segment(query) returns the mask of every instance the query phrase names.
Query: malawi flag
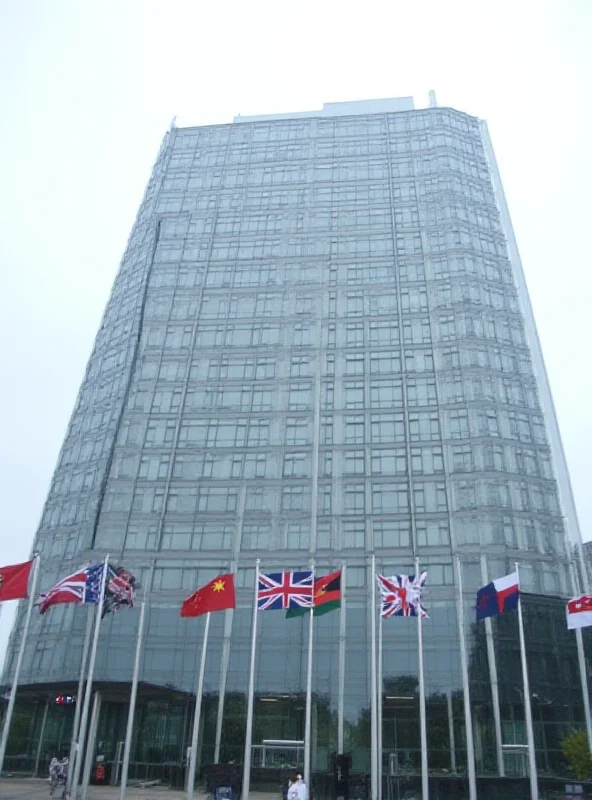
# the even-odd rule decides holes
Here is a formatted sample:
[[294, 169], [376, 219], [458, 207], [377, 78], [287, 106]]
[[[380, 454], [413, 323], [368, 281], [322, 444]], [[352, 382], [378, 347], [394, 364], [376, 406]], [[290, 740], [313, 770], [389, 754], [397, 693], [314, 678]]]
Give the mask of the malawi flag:
[[[320, 616], [341, 607], [341, 570], [315, 580], [313, 592], [313, 616]], [[309, 611], [305, 608], [295, 608], [287, 610], [286, 619], [303, 616]]]
[[27, 592], [28, 582], [33, 560], [28, 562], [4, 567], [0, 567], [0, 601], [16, 599], [23, 599], [27, 597]]
[[219, 576], [203, 587], [198, 590], [183, 602], [180, 614], [184, 617], [196, 617], [205, 613], [219, 611], [236, 607], [235, 594], [234, 575], [230, 573]]

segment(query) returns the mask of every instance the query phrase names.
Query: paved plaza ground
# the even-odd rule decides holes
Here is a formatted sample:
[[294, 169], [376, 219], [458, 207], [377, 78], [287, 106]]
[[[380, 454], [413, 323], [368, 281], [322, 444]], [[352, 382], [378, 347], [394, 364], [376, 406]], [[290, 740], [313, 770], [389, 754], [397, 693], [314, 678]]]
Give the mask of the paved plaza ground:
[[[0, 781], [0, 800], [49, 800], [49, 785], [47, 780], [38, 779], [4, 778]], [[169, 789], [161, 786], [144, 788], [129, 787], [126, 794], [127, 800], [186, 800], [186, 793], [182, 791]], [[119, 787], [106, 787], [90, 786], [88, 792], [88, 800], [119, 800], [120, 792]], [[277, 794], [258, 793], [252, 792], [253, 800], [279, 800]], [[199, 787], [195, 793], [195, 800], [206, 800], [207, 796]], [[59, 796], [56, 791], [54, 798], [58, 800]]]

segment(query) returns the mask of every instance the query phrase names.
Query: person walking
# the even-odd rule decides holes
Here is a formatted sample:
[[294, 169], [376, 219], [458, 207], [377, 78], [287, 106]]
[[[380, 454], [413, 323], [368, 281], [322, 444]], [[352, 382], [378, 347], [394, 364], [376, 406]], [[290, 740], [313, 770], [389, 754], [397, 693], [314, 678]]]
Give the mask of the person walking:
[[290, 778], [288, 782], [287, 800], [300, 800], [300, 797], [297, 784], [297, 780]]
[[298, 795], [298, 800], [308, 800], [308, 794], [306, 785], [303, 779], [301, 774], [298, 774], [296, 780], [296, 784]]
[[61, 800], [68, 800], [67, 783], [69, 761], [68, 756], [64, 754], [62, 758], [58, 763], [58, 784], [63, 787], [62, 789]]
[[59, 762], [58, 758], [54, 755], [50, 762], [49, 769], [50, 797], [53, 797], [55, 789], [58, 785], [59, 771]]

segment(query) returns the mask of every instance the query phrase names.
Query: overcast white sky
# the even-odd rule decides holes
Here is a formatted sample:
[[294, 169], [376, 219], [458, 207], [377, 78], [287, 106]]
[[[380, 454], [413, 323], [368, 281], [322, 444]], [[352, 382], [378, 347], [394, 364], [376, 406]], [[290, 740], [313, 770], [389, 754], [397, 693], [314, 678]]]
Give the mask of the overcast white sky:
[[[585, 232], [590, 229], [591, 133], [590, 97], [592, 10], [591, 0], [456, 0], [363, 2], [232, 0], [0, 0], [0, 270], [0, 418], [3, 429], [0, 451], [0, 565], [27, 558], [58, 452], [125, 243], [162, 137], [174, 114], [181, 125], [231, 122], [233, 115], [317, 109], [327, 102], [414, 94], [417, 106], [427, 104], [427, 89], [436, 89], [438, 102], [488, 119], [514, 223], [547, 364], [572, 477], [584, 538], [592, 538], [592, 493], [589, 480], [592, 443], [590, 352], [590, 253]], [[0, 661], [5, 644], [12, 604], [7, 604], [0, 628]]]

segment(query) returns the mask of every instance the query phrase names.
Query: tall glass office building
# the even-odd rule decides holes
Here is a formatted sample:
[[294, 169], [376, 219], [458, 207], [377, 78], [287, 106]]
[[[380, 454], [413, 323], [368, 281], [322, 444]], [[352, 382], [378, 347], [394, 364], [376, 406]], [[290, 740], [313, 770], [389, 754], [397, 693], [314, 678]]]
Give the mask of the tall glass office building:
[[[426, 572], [424, 639], [430, 776], [439, 797], [462, 796], [467, 767], [454, 558], [462, 559], [472, 713], [480, 797], [523, 796], [526, 768], [521, 752], [500, 747], [526, 743], [516, 615], [495, 619], [490, 636], [473, 622], [476, 588], [520, 565], [538, 766], [541, 778], [566, 774], [560, 746], [565, 733], [584, 726], [575, 645], [565, 626], [563, 599], [575, 591], [581, 545], [565, 461], [516, 244], [485, 122], [451, 108], [414, 109], [411, 98], [327, 105], [318, 112], [235, 119], [234, 124], [171, 129], [163, 141], [109, 300], [62, 448], [34, 545], [41, 554], [41, 590], [88, 560], [100, 561], [106, 553], [137, 575], [149, 608], [132, 758], [132, 773], [183, 782], [204, 619], [180, 619], [180, 600], [221, 572], [237, 571], [237, 610], [212, 615], [199, 752], [199, 767], [242, 762], [255, 561], [266, 572], [314, 567], [322, 575], [347, 565], [343, 609], [315, 620], [312, 725], [312, 765], [318, 797], [324, 797], [340, 728], [351, 760], [352, 796], [362, 797], [370, 763], [370, 608], [371, 558], [381, 574], [413, 573], [415, 557]], [[73, 708], [55, 704], [55, 695], [76, 693], [88, 609], [62, 605], [33, 620], [9, 752], [13, 768], [69, 746]], [[264, 740], [303, 740], [308, 622], [278, 613], [260, 613], [253, 742], [254, 786], [273, 780], [261, 761]], [[382, 764], [391, 798], [403, 797], [420, 775], [417, 626], [409, 619], [388, 619], [383, 625]], [[126, 722], [138, 613], [124, 609], [103, 622], [95, 686], [101, 701], [95, 746], [114, 781]], [[10, 683], [23, 614], [11, 641], [3, 683]], [[339, 638], [345, 637], [345, 680], [339, 682]]]

